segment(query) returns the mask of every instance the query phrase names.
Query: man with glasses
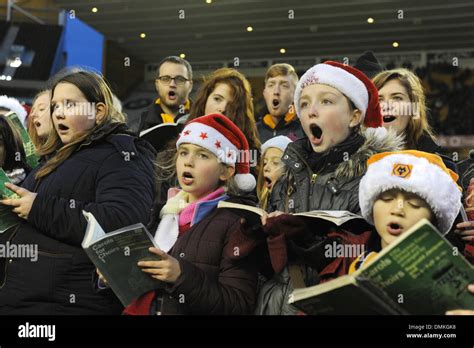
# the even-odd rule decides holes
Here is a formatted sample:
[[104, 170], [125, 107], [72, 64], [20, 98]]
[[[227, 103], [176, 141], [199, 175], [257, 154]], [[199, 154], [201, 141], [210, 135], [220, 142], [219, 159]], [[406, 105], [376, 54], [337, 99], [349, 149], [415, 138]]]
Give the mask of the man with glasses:
[[190, 102], [188, 98], [193, 86], [192, 75], [192, 69], [190, 63], [184, 59], [176, 56], [170, 56], [165, 58], [160, 62], [155, 82], [155, 87], [158, 93], [158, 99], [142, 114], [140, 122], [139, 131], [145, 130], [158, 124], [164, 123], [177, 122], [179, 119], [188, 115], [190, 106]]

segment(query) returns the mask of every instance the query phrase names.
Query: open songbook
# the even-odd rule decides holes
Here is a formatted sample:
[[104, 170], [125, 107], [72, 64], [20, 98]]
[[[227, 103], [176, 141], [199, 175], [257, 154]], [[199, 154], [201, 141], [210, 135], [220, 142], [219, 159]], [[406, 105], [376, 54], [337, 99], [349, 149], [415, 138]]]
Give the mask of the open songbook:
[[105, 278], [112, 289], [124, 306], [128, 305], [136, 298], [149, 291], [163, 287], [164, 283], [158, 280], [154, 279], [148, 274], [144, 273], [138, 265], [138, 261], [160, 260], [159, 256], [151, 253], [148, 249], [153, 246], [158, 248], [153, 238], [144, 225], [140, 223], [122, 228], [108, 233], [105, 232], [92, 213], [82, 211], [88, 223], [82, 246], [89, 257]]

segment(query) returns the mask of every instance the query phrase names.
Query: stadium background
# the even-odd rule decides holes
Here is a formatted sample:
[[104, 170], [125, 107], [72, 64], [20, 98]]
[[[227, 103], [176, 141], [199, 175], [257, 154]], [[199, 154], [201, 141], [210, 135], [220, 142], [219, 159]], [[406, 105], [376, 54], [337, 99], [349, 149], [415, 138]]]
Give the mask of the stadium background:
[[252, 85], [257, 118], [265, 112], [262, 95], [264, 72], [272, 63], [285, 62], [294, 65], [300, 75], [315, 63], [330, 59], [352, 64], [365, 51], [372, 50], [385, 68], [402, 67], [412, 68], [423, 81], [430, 111], [430, 121], [438, 136], [438, 140], [448, 151], [459, 154], [459, 159], [466, 158], [468, 150], [474, 147], [474, 2], [467, 0], [450, 1], [438, 0], [399, 1], [389, 0], [334, 0], [330, 2], [318, 0], [275, 1], [267, 0], [119, 0], [98, 1], [38, 0], [25, 1], [1, 0], [0, 8], [0, 93], [15, 97], [27, 104], [50, 76], [65, 66], [79, 65], [93, 68], [103, 73], [122, 102], [127, 114], [139, 113], [155, 100], [154, 82], [157, 63], [167, 55], [180, 55], [191, 62], [194, 72], [195, 93], [203, 76], [218, 68], [225, 66], [234, 67], [246, 75]]

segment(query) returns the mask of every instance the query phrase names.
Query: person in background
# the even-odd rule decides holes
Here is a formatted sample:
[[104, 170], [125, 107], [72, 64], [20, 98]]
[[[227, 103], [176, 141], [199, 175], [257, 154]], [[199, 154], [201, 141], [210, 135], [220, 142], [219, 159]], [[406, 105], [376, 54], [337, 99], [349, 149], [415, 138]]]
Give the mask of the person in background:
[[442, 153], [442, 148], [436, 143], [433, 131], [429, 123], [428, 119], [425, 96], [422, 84], [419, 78], [412, 72], [403, 68], [383, 71], [376, 75], [373, 79], [374, 84], [378, 90], [380, 103], [382, 108], [383, 120], [384, 127], [388, 129], [394, 129], [398, 135], [403, 135], [405, 138], [405, 149], [410, 149], [433, 153]]
[[163, 59], [160, 63], [156, 73], [155, 87], [158, 94], [156, 101], [143, 113], [138, 121], [130, 120], [128, 125], [132, 131], [140, 131], [145, 130], [159, 124], [177, 122], [181, 117], [185, 117], [189, 113], [190, 105], [189, 94], [191, 93], [193, 85], [193, 77], [192, 68], [188, 61], [176, 56], [170, 56]]
[[[259, 152], [261, 146], [254, 117], [251, 89], [250, 84], [243, 74], [232, 68], [222, 68], [215, 71], [205, 79], [196, 95], [195, 101], [191, 109], [188, 121], [200, 116], [212, 113], [220, 113], [224, 115], [237, 125], [242, 131], [248, 140], [250, 151], [254, 151]], [[256, 167], [257, 163], [251, 163], [251, 167]]]
[[284, 165], [281, 158], [288, 145], [292, 140], [286, 136], [280, 135], [268, 140], [262, 145], [261, 150], [262, 155], [257, 182], [257, 196], [259, 200], [259, 207], [265, 210], [268, 204], [268, 200], [273, 186], [284, 172]]
[[17, 185], [21, 185], [24, 180], [29, 173], [31, 169], [26, 160], [26, 156], [21, 137], [15, 126], [7, 118], [0, 116], [0, 166], [13, 184]]
[[273, 65], [267, 70], [265, 78], [265, 86], [263, 93], [268, 112], [257, 125], [260, 141], [263, 143], [273, 137], [280, 135], [284, 135], [288, 137], [292, 140], [300, 139], [304, 136], [303, 130], [296, 114], [293, 102], [294, 94], [298, 78], [294, 68], [288, 64], [283, 63]]
[[33, 100], [32, 107], [28, 119], [29, 126], [28, 127], [28, 132], [36, 148], [40, 148], [46, 141], [49, 135], [53, 128], [50, 111], [51, 90], [43, 90], [38, 93]]
[[[234, 69], [228, 68], [222, 68], [216, 70], [206, 78], [198, 91], [194, 102], [191, 108], [187, 122], [203, 115], [214, 113], [221, 113], [235, 123], [247, 138], [249, 145], [249, 149], [248, 153], [243, 155], [248, 156], [250, 161], [251, 172], [257, 179], [258, 171], [259, 151], [261, 145], [257, 135], [256, 124], [254, 120], [251, 87], [247, 79], [241, 73]], [[167, 180], [158, 182], [156, 190], [157, 194], [154, 211], [160, 211], [162, 206], [166, 203], [168, 190], [172, 187], [177, 187], [179, 184], [175, 176], [170, 175]], [[169, 142], [164, 150], [158, 153], [157, 161], [161, 163], [168, 163], [167, 168], [172, 168], [174, 155], [176, 154], [175, 139]], [[155, 226], [159, 221], [152, 221], [152, 226]], [[154, 218], [158, 215], [153, 214]]]

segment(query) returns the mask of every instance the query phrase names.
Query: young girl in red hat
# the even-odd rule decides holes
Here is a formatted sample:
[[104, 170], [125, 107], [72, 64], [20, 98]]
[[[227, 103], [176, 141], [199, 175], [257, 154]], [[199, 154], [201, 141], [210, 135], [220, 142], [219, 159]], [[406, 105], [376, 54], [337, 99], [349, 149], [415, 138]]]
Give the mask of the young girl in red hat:
[[[166, 283], [164, 289], [148, 293], [137, 299], [125, 309], [125, 314], [138, 315], [171, 314], [249, 314], [253, 311], [256, 295], [257, 273], [255, 262], [249, 257], [233, 260], [222, 255], [231, 235], [235, 229], [243, 228], [238, 215], [227, 209], [216, 209], [219, 202], [225, 200], [243, 204], [251, 204], [253, 202], [237, 197], [239, 191], [252, 191], [255, 186], [255, 179], [249, 172], [248, 143], [241, 130], [225, 116], [218, 114], [211, 114], [194, 119], [185, 126], [176, 144], [177, 152], [172, 175], [177, 175], [181, 190], [173, 188], [169, 190], [167, 203], [160, 211], [160, 222], [154, 237], [160, 249], [151, 248], [150, 252], [161, 257], [161, 261], [140, 261], [137, 266], [154, 278]], [[238, 244], [232, 247], [238, 254]]]

